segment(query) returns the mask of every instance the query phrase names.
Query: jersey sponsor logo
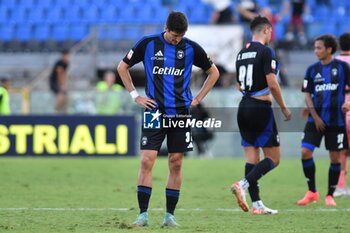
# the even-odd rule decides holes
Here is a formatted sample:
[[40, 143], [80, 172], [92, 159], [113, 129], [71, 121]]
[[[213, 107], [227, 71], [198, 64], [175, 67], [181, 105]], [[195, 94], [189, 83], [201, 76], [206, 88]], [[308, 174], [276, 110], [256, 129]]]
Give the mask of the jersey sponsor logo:
[[315, 88], [316, 92], [328, 91], [332, 91], [337, 90], [339, 84], [338, 84], [326, 83], [328, 84], [324, 84], [316, 85]]
[[166, 67], [162, 68], [158, 66], [154, 66], [153, 70], [153, 74], [166, 75], [182, 76], [183, 75], [184, 69], [177, 69], [173, 67]]
[[130, 60], [132, 58], [134, 51], [132, 49], [128, 52], [127, 57], [127, 59]]
[[271, 67], [274, 71], [276, 68], [276, 61], [275, 60], [271, 60]]
[[182, 59], [184, 56], [184, 51], [180, 50], [177, 52], [177, 57], [178, 59]]
[[164, 56], [162, 51], [160, 49], [158, 52], [154, 54], [154, 57], [151, 57], [151, 60], [166, 60], [166, 58]]

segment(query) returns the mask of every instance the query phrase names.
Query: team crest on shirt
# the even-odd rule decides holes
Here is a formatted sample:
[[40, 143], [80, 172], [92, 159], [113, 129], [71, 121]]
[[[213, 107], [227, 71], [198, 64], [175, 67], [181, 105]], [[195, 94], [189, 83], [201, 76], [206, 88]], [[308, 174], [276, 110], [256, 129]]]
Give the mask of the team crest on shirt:
[[178, 54], [176, 55], [178, 59], [182, 59], [184, 56], [184, 51], [180, 50], [176, 53]]
[[335, 68], [334, 67], [331, 71], [333, 76], [337, 76], [338, 72], [339, 71]]
[[127, 56], [128, 57], [126, 58], [130, 60], [132, 58], [134, 51], [132, 49], [128, 52]]

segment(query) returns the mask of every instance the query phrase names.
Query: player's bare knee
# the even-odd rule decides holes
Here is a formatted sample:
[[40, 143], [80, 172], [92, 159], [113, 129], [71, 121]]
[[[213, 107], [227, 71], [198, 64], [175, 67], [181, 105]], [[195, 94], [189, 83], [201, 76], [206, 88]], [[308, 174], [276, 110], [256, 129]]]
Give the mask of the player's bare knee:
[[182, 163], [182, 159], [180, 158], [169, 158], [169, 168], [170, 172], [179, 172], [181, 171]]
[[301, 158], [304, 160], [311, 159], [313, 156], [313, 152], [311, 150], [304, 148], [302, 148], [301, 154]]
[[182, 161], [180, 160], [174, 160], [176, 161], [172, 161], [170, 164], [170, 168], [174, 171], [180, 171], [182, 166]]
[[154, 162], [153, 159], [150, 158], [146, 156], [142, 156], [141, 161], [141, 170], [151, 170], [153, 166]]
[[341, 163], [341, 160], [340, 151], [330, 151], [330, 162], [334, 164], [339, 163]]
[[331, 158], [330, 161], [332, 164], [336, 164], [341, 163], [340, 159], [335, 158]]

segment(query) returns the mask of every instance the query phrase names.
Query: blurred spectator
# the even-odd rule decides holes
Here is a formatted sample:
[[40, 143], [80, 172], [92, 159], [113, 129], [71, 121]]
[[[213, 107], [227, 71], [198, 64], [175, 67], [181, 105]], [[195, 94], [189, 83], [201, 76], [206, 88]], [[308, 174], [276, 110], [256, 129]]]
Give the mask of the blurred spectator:
[[233, 86], [235, 81], [233, 76], [231, 72], [230, 74], [222, 65], [217, 65], [218, 71], [219, 69], [220, 76], [218, 81], [215, 86], [215, 87], [219, 87], [228, 88]]
[[96, 102], [96, 112], [97, 114], [106, 115], [112, 115], [116, 114], [120, 112], [121, 106], [121, 102], [119, 97], [118, 94], [122, 91], [123, 87], [120, 85], [115, 83], [116, 79], [115, 73], [111, 71], [109, 71], [104, 74], [103, 80], [98, 82], [96, 86], [97, 91]]
[[305, 46], [307, 43], [307, 38], [305, 34], [304, 24], [303, 19], [303, 15], [308, 13], [309, 12], [308, 7], [306, 3], [306, 0], [285, 0], [284, 2], [282, 11], [280, 17], [282, 18], [286, 15], [290, 13], [291, 13], [291, 18], [285, 38], [286, 40], [290, 42], [294, 40], [295, 36], [295, 29], [297, 29], [298, 35], [298, 37], [300, 45]]
[[259, 15], [260, 6], [256, 0], [239, 0], [236, 6], [238, 10], [239, 14], [239, 20], [244, 30], [244, 44], [251, 39], [250, 28], [250, 23], [255, 17]]
[[57, 113], [66, 113], [67, 111], [67, 89], [68, 77], [67, 70], [69, 65], [70, 53], [68, 50], [63, 50], [61, 53], [61, 57], [55, 64], [50, 77], [50, 88], [52, 92], [56, 95], [56, 100], [55, 109]]
[[279, 20], [279, 16], [274, 14], [273, 13], [270, 7], [265, 7], [261, 9], [260, 14], [261, 16], [265, 16], [269, 20], [272, 25], [272, 32], [271, 37], [270, 44], [275, 44], [276, 40], [275, 31], [275, 26], [276, 24]]
[[243, 23], [250, 23], [257, 15], [258, 17], [259, 6], [256, 0], [239, 0], [238, 5], [237, 3], [237, 8], [240, 14], [240, 21]]
[[227, 24], [234, 23], [235, 21], [235, 19], [233, 13], [231, 9], [231, 1], [229, 0], [202, 0], [204, 3], [212, 5], [214, 8], [214, 12], [211, 19], [211, 23], [214, 24]]
[[280, 16], [272, 13], [272, 11], [269, 7], [265, 7], [261, 9], [260, 14], [268, 18], [272, 25], [272, 32], [271, 37], [270, 44], [276, 51], [277, 60], [280, 61], [280, 69], [278, 75], [277, 75], [282, 86], [289, 86], [289, 84], [287, 79], [287, 75], [286, 69], [283, 62], [283, 53], [281, 53], [279, 49], [276, 48], [277, 43], [275, 33], [275, 27], [276, 23], [280, 20]]
[[[214, 136], [215, 135], [206, 128], [203, 127], [199, 128], [195, 127], [193, 128], [192, 129], [192, 134], [193, 140], [198, 150], [198, 155], [201, 156], [212, 157], [212, 155], [210, 151], [210, 147], [208, 146], [208, 142], [212, 140]], [[191, 109], [191, 114], [193, 118], [197, 120], [204, 121], [210, 117], [209, 113], [201, 103], [196, 106], [192, 108]]]
[[11, 113], [9, 103], [9, 97], [8, 90], [9, 90], [11, 86], [11, 82], [9, 79], [5, 78], [1, 78], [0, 81], [0, 115], [8, 115]]

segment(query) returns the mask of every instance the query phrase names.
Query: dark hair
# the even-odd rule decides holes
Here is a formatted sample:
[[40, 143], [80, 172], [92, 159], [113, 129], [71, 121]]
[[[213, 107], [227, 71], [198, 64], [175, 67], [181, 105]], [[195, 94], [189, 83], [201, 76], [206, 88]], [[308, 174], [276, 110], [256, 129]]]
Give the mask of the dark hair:
[[323, 41], [326, 48], [332, 48], [332, 50], [331, 54], [334, 54], [336, 52], [337, 48], [337, 41], [335, 37], [333, 35], [329, 34], [325, 34], [325, 35], [320, 36], [315, 39], [315, 41]]
[[265, 17], [258, 15], [260, 16], [255, 17], [252, 22], [251, 21], [250, 28], [251, 32], [258, 32], [262, 30], [264, 26], [268, 26], [272, 28], [272, 25], [270, 21]]
[[350, 33], [345, 33], [343, 34], [339, 37], [339, 41], [340, 49], [344, 51], [349, 51], [350, 49]]
[[186, 16], [181, 12], [177, 12], [173, 11], [169, 13], [166, 23], [166, 26], [169, 31], [173, 31], [181, 34], [186, 32], [188, 28], [188, 22]]

